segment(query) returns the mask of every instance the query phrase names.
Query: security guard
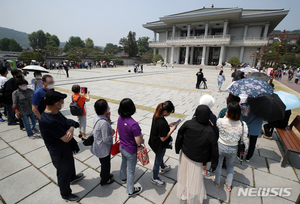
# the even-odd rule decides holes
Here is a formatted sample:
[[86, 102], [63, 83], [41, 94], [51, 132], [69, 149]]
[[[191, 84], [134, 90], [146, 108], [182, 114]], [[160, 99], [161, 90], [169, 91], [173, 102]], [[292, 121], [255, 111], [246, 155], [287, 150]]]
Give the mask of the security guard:
[[69, 185], [73, 183], [84, 178], [83, 172], [77, 175], [75, 173], [75, 167], [74, 163], [73, 152], [78, 152], [79, 148], [76, 141], [73, 137], [74, 129], [80, 125], [73, 120], [69, 119], [62, 115], [60, 111], [64, 105], [64, 100], [68, 95], [55, 91], [49, 91], [45, 94], [44, 101], [45, 99], [46, 108], [42, 115], [39, 123], [42, 136], [45, 144], [50, 154], [53, 164], [57, 170], [57, 175], [58, 185], [60, 189], [60, 193], [62, 197], [65, 201], [75, 202], [79, 200], [78, 196], [73, 194]]
[[197, 78], [196, 89], [197, 89], [201, 88], [199, 87], [201, 82], [202, 82], [204, 76], [202, 70], [202, 68], [198, 70], [200, 71], [196, 73]]

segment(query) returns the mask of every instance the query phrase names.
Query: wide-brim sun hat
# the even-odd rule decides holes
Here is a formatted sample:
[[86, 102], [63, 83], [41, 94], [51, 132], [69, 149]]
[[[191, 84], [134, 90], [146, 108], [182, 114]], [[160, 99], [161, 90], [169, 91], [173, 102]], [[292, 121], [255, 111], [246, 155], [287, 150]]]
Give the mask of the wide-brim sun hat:
[[215, 102], [215, 99], [210, 95], [206, 95], [208, 94], [201, 96], [201, 98], [199, 100], [199, 105], [207, 105], [210, 109], [214, 106]]

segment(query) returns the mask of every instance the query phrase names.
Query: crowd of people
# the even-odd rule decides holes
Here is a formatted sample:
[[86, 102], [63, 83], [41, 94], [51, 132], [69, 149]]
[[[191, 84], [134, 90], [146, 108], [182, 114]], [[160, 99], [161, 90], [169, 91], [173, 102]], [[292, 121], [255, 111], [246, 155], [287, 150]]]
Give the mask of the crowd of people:
[[[185, 121], [179, 129], [175, 142], [175, 151], [179, 156], [179, 162], [177, 178], [178, 184], [177, 195], [181, 200], [185, 200], [189, 203], [202, 203], [207, 197], [203, 178], [214, 172], [215, 176], [214, 181], [216, 188], [221, 188], [221, 171], [224, 166], [227, 170], [227, 178], [225, 183], [227, 190], [231, 192], [234, 173], [234, 162], [236, 158], [241, 162], [245, 156], [246, 162], [250, 162], [254, 152], [258, 136], [261, 134], [264, 118], [255, 115], [248, 104], [247, 96], [236, 96], [230, 93], [226, 100], [227, 106], [223, 108], [217, 116], [212, 113], [211, 109], [215, 103], [215, 99], [209, 95], [202, 96], [192, 118]], [[69, 185], [84, 178], [84, 173], [76, 174], [73, 154], [80, 151], [77, 142], [74, 137], [74, 129], [79, 128], [79, 137], [84, 141], [89, 139], [86, 134], [87, 112], [86, 103], [90, 101], [89, 90], [81, 96], [80, 92], [81, 88], [78, 84], [72, 86], [72, 103], [76, 103], [82, 111], [77, 120], [67, 119], [61, 112], [64, 106], [67, 95], [54, 90], [54, 81], [51, 75], [43, 75], [37, 72], [29, 87], [28, 81], [23, 76], [21, 70], [15, 69], [11, 71], [12, 79], [7, 78], [8, 72], [7, 68], [0, 68], [1, 102], [5, 107], [8, 125], [17, 125], [22, 123], [29, 139], [36, 139], [36, 133], [40, 132], [51, 157], [52, 162], [57, 172], [57, 178], [61, 196], [65, 201], [78, 201], [79, 197], [73, 193]], [[113, 137], [118, 133], [120, 142], [120, 151], [122, 158], [120, 166], [119, 178], [123, 184], [127, 184], [126, 192], [130, 197], [141, 193], [144, 188], [134, 186], [134, 178], [137, 162], [137, 150], [145, 141], [139, 123], [132, 118], [136, 111], [136, 106], [130, 98], [124, 98], [120, 102], [118, 110], [117, 131], [112, 128], [111, 113], [109, 103], [104, 99], [97, 100], [94, 104], [94, 114], [91, 153], [98, 158], [101, 165], [100, 182], [102, 186], [111, 184], [115, 181], [111, 172], [111, 148], [113, 144]], [[164, 158], [166, 151], [172, 151], [173, 141], [172, 135], [178, 126], [178, 122], [167, 123], [166, 117], [175, 112], [175, 105], [169, 100], [158, 104], [153, 115], [148, 145], [155, 154], [152, 176], [150, 182], [158, 186], [165, 186], [165, 181], [158, 176], [172, 170], [171, 166], [164, 163]], [[273, 128], [283, 123], [273, 122], [264, 125], [265, 138], [271, 139]], [[196, 87], [199, 87], [204, 78], [201, 68], [197, 75], [198, 80]], [[222, 70], [218, 76], [219, 90], [225, 78]], [[239, 141], [243, 141], [245, 149], [240, 151], [238, 147]], [[284, 120], [286, 125], [290, 115], [289, 112]], [[211, 168], [207, 169], [207, 163], [211, 161]], [[38, 120], [39, 130], [35, 127]]]

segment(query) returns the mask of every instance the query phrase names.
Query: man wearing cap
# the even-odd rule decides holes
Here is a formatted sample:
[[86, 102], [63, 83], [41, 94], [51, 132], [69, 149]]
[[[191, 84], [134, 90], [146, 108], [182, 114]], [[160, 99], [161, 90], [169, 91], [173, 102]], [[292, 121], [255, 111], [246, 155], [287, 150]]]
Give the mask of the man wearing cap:
[[50, 75], [45, 75], [42, 77], [42, 81], [43, 87], [35, 91], [33, 95], [32, 104], [32, 110], [38, 119], [42, 118], [41, 117], [41, 115], [44, 111], [46, 107], [44, 100], [45, 93], [49, 91], [50, 90], [55, 90], [53, 89], [54, 85], [54, 81], [52, 76]]
[[62, 115], [60, 111], [64, 105], [64, 100], [68, 95], [55, 91], [48, 91], [45, 95], [44, 100], [46, 107], [40, 118], [40, 122], [39, 122], [41, 134], [44, 140], [44, 142], [50, 154], [51, 158], [53, 164], [57, 170], [57, 177], [58, 185], [60, 189], [60, 193], [63, 199], [67, 201], [74, 202], [79, 200], [78, 196], [73, 194], [69, 185], [83, 178], [84, 177], [83, 173], [76, 175], [75, 172], [75, 168], [73, 154], [72, 152], [78, 152], [79, 150], [76, 140], [73, 137], [74, 129], [80, 125], [73, 120], [69, 119]]
[[196, 73], [197, 78], [196, 89], [199, 89], [200, 84], [202, 81], [204, 76], [202, 70], [202, 68], [198, 70], [200, 71]]

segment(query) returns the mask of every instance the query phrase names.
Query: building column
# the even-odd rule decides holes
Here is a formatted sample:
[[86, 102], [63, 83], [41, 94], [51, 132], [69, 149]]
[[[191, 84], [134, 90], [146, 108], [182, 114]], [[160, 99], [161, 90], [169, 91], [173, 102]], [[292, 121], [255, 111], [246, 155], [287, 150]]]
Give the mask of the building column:
[[157, 40], [156, 35], [157, 37], [157, 34], [154, 30], [154, 39], [155, 43]]
[[171, 49], [171, 58], [170, 63], [173, 64], [174, 62], [174, 58], [173, 60], [174, 55], [173, 57], [174, 53], [174, 46], [172, 46]]
[[156, 54], [156, 48], [153, 48], [153, 58]]
[[204, 45], [202, 50], [202, 54], [201, 65], [205, 65], [206, 51], [206, 45]]
[[205, 31], [204, 36], [206, 37], [208, 33], [208, 29], [209, 23], [207, 22], [205, 22]]
[[263, 37], [267, 37], [268, 35], [269, 25], [271, 24], [267, 23], [265, 25]]
[[194, 52], [194, 47], [191, 47], [191, 53], [190, 60], [190, 64], [193, 64]]
[[190, 37], [191, 24], [188, 24], [187, 37]]
[[207, 54], [205, 56], [205, 63], [206, 65], [210, 63], [208, 61], [210, 48], [211, 47], [207, 46], [206, 51]]
[[168, 47], [165, 47], [165, 53], [164, 60], [164, 64], [168, 63], [167, 62], [167, 57]]
[[224, 37], [227, 33], [228, 21], [224, 21], [223, 34]]
[[247, 37], [248, 25], [249, 24], [245, 24], [244, 27], [244, 31], [243, 38]]
[[225, 45], [221, 45], [221, 49], [220, 53], [218, 66], [222, 66], [223, 58], [224, 53]]
[[239, 59], [241, 63], [243, 62], [244, 48], [244, 46], [242, 46], [240, 50], [240, 54]]
[[185, 59], [185, 63], [183, 64], [188, 65], [189, 51], [189, 46], [186, 46], [186, 50]]
[[172, 30], [172, 38], [176, 37], [175, 36], [175, 25], [173, 25]]

